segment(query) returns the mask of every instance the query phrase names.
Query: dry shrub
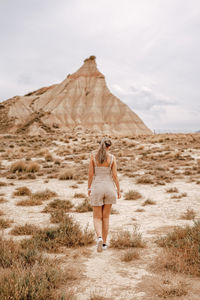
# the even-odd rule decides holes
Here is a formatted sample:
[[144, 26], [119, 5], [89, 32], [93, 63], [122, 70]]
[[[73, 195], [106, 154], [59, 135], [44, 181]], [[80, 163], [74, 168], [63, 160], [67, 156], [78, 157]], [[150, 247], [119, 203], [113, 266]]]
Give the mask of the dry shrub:
[[156, 203], [156, 202], [150, 199], [145, 200], [142, 205], [142, 206], [151, 205], [155, 205]]
[[73, 206], [74, 206], [70, 200], [64, 200], [56, 199], [54, 200], [47, 204], [48, 205], [44, 208], [43, 212], [45, 213], [49, 213], [53, 212], [57, 210], [63, 210], [61, 211], [66, 212], [70, 211]]
[[7, 186], [7, 183], [5, 182], [0, 181], [0, 187]]
[[26, 168], [26, 171], [29, 173], [34, 173], [39, 171], [40, 167], [40, 165], [39, 164], [35, 162], [32, 162], [28, 164]]
[[70, 247], [74, 247], [85, 246], [94, 242], [94, 236], [93, 232], [89, 231], [87, 226], [82, 232], [79, 223], [75, 222], [73, 218], [68, 215], [65, 215], [64, 219], [58, 227], [54, 228], [45, 228], [40, 230], [33, 235], [31, 239], [22, 241], [22, 244], [25, 249], [28, 246], [33, 245], [40, 250], [44, 249], [53, 252], [57, 252], [61, 246]]
[[141, 198], [143, 196], [137, 191], [133, 190], [129, 190], [129, 191], [125, 193], [124, 198], [126, 200], [136, 200]]
[[183, 213], [180, 217], [180, 219], [187, 220], [193, 220], [195, 218], [196, 214], [196, 212], [192, 209], [190, 209], [188, 208], [185, 213]]
[[82, 193], [75, 193], [74, 196], [74, 198], [86, 198], [87, 197], [86, 194]]
[[4, 198], [2, 197], [1, 197], [0, 198], [0, 203], [4, 203], [8, 201]]
[[0, 218], [0, 229], [5, 229], [10, 227], [12, 222], [14, 222], [12, 220]]
[[48, 200], [53, 197], [57, 196], [57, 193], [48, 189], [47, 189], [43, 191], [39, 191], [31, 194], [31, 198], [35, 200], [39, 200], [43, 201]]
[[54, 161], [53, 160], [53, 156], [49, 153], [48, 152], [45, 156], [45, 160], [48, 162]]
[[43, 203], [41, 199], [35, 199], [31, 197], [30, 198], [25, 200], [21, 200], [16, 203], [17, 206], [35, 206], [42, 205], [42, 203]]
[[172, 187], [165, 190], [167, 191], [165, 192], [170, 193], [178, 193], [179, 191], [175, 186], [174, 188]]
[[141, 208], [139, 208], [134, 211], [136, 212], [144, 212], [145, 210]]
[[74, 178], [74, 171], [71, 169], [66, 169], [59, 175], [58, 179], [59, 177], [59, 180], [69, 180]]
[[76, 207], [76, 212], [82, 213], [91, 211], [93, 210], [88, 198], [84, 198], [86, 199]]
[[[144, 291], [149, 295], [148, 299], [178, 299], [175, 297], [181, 297], [187, 295], [188, 291], [188, 284], [184, 281], [178, 277], [171, 274], [167, 274], [169, 275], [161, 276], [148, 276], [145, 278], [145, 282]], [[185, 296], [184, 299], [186, 299]]]
[[163, 237], [156, 241], [158, 245], [164, 248], [162, 253], [159, 256], [157, 260], [157, 264], [162, 268], [176, 272], [194, 275], [196, 276], [200, 276], [200, 258], [199, 254], [200, 236], [199, 231], [200, 233], [200, 221], [196, 222], [195, 221], [193, 226], [177, 227], [170, 233], [164, 237]]
[[18, 300], [23, 299], [30, 299], [34, 300], [39, 299], [66, 299], [63, 297], [58, 297], [56, 291], [60, 286], [66, 282], [65, 276], [58, 266], [55, 262], [41, 256], [34, 248], [23, 249], [18, 243], [15, 243], [11, 240], [4, 241], [1, 237], [0, 239], [0, 265], [1, 269], [0, 282], [0, 299], [14, 299]]
[[179, 199], [185, 197], [187, 197], [187, 193], [183, 192], [185, 193], [183, 193], [176, 195], [171, 196], [171, 199]]
[[154, 182], [153, 178], [147, 175], [143, 175], [139, 177], [138, 177], [136, 181], [137, 184], [153, 184]]
[[25, 172], [26, 170], [26, 163], [23, 161], [18, 161], [16, 162], [11, 164], [10, 169], [10, 170], [12, 173], [21, 172]]
[[110, 241], [110, 245], [112, 248], [116, 248], [121, 249], [132, 247], [141, 247], [141, 248], [145, 247], [145, 244], [140, 233], [137, 232], [137, 228], [135, 227], [132, 233], [130, 231], [126, 230], [121, 230], [117, 232], [112, 234]]
[[50, 219], [51, 223], [57, 224], [63, 222], [65, 217], [65, 214], [63, 210], [56, 210], [52, 212], [51, 211], [51, 215]]
[[19, 187], [15, 189], [17, 190], [12, 194], [15, 196], [24, 196], [28, 195], [28, 197], [31, 193], [30, 189], [24, 186], [23, 187]]
[[10, 234], [15, 235], [32, 235], [36, 232], [38, 231], [38, 227], [34, 225], [30, 224], [27, 224], [23, 225], [19, 225], [14, 227], [10, 232]]
[[169, 298], [179, 297], [187, 295], [188, 291], [187, 285], [183, 281], [173, 282], [167, 280], [165, 281], [164, 281], [162, 285], [156, 285], [156, 293], [158, 297], [166, 299]]
[[139, 256], [139, 252], [134, 249], [129, 249], [127, 250], [123, 253], [121, 257], [121, 261], [125, 262], [129, 262], [136, 259], [139, 259], [140, 255]]

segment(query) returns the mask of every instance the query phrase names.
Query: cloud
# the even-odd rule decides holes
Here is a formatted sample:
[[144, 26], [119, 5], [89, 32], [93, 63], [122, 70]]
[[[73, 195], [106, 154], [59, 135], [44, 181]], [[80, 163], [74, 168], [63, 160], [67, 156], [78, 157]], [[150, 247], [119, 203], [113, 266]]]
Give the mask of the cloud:
[[129, 91], [124, 89], [118, 85], [113, 85], [113, 90], [118, 94], [120, 99], [127, 103], [134, 109], [136, 109], [140, 111], [153, 110], [158, 110], [158, 107], [161, 111], [163, 109], [162, 108], [168, 105], [172, 105], [171, 106], [175, 105], [175, 101], [166, 96], [161, 94], [154, 91], [150, 88], [146, 86], [142, 86], [140, 87], [135, 84], [130, 87]]
[[[152, 127], [156, 124], [155, 118], [164, 126], [170, 124], [170, 116], [179, 107], [189, 112], [188, 126], [199, 129], [199, 122], [194, 123], [193, 112], [199, 111], [199, 100], [200, 96], [199, 79], [200, 59], [199, 61], [200, 43], [199, 27], [200, 23], [200, 2], [196, 0], [185, 1], [177, 0], [160, 1], [134, 0], [108, 0], [97, 1], [89, 0], [60, 1], [48, 0], [21, 0], [17, 1], [8, 0], [0, 2], [0, 40], [1, 46], [0, 67], [0, 101], [16, 95], [22, 95], [30, 91], [62, 81], [68, 73], [74, 72], [79, 68], [86, 57], [94, 54], [97, 58], [97, 64], [101, 72], [105, 75], [110, 90], [134, 110], [138, 111], [143, 120]], [[180, 119], [180, 125], [184, 125]]]

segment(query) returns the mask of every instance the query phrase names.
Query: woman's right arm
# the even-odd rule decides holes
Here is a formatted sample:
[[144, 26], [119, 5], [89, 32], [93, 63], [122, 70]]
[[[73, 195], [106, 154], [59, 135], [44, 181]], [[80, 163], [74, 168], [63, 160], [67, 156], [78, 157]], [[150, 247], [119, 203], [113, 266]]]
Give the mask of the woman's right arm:
[[117, 188], [117, 190], [118, 198], [122, 197], [121, 196], [120, 189], [119, 181], [117, 173], [117, 166], [116, 159], [114, 156], [112, 167], [112, 176], [114, 181]]
[[93, 157], [91, 153], [89, 166], [88, 177], [88, 196], [90, 196], [91, 192], [91, 186], [94, 174], [94, 166]]

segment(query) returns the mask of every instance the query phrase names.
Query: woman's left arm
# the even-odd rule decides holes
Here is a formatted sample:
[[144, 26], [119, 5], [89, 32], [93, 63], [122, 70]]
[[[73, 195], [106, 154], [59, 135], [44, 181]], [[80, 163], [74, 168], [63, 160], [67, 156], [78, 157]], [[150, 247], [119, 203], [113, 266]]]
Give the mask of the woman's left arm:
[[91, 192], [91, 190], [90, 190], [94, 174], [94, 166], [93, 157], [91, 154], [90, 159], [89, 167], [88, 176], [88, 196], [90, 196]]

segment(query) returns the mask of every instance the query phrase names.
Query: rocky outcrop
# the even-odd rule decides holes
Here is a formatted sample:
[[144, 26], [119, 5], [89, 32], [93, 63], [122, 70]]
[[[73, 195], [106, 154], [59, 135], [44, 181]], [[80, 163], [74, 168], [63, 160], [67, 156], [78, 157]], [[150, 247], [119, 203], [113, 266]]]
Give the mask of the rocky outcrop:
[[118, 135], [127, 135], [152, 134], [142, 121], [130, 108], [111, 93], [107, 87], [104, 75], [97, 69], [95, 58], [96, 57], [92, 56], [85, 60], [83, 66], [73, 74], [69, 74], [63, 82], [48, 87], [44, 87], [36, 91], [28, 93], [24, 96], [15, 97], [1, 103], [0, 112], [0, 118], [8, 121], [6, 126], [1, 126], [0, 131], [23, 132], [31, 133], [33, 127], [35, 133], [39, 127], [42, 131], [47, 132], [58, 130], [70, 130], [81, 126], [82, 128], [94, 130], [100, 132]]

